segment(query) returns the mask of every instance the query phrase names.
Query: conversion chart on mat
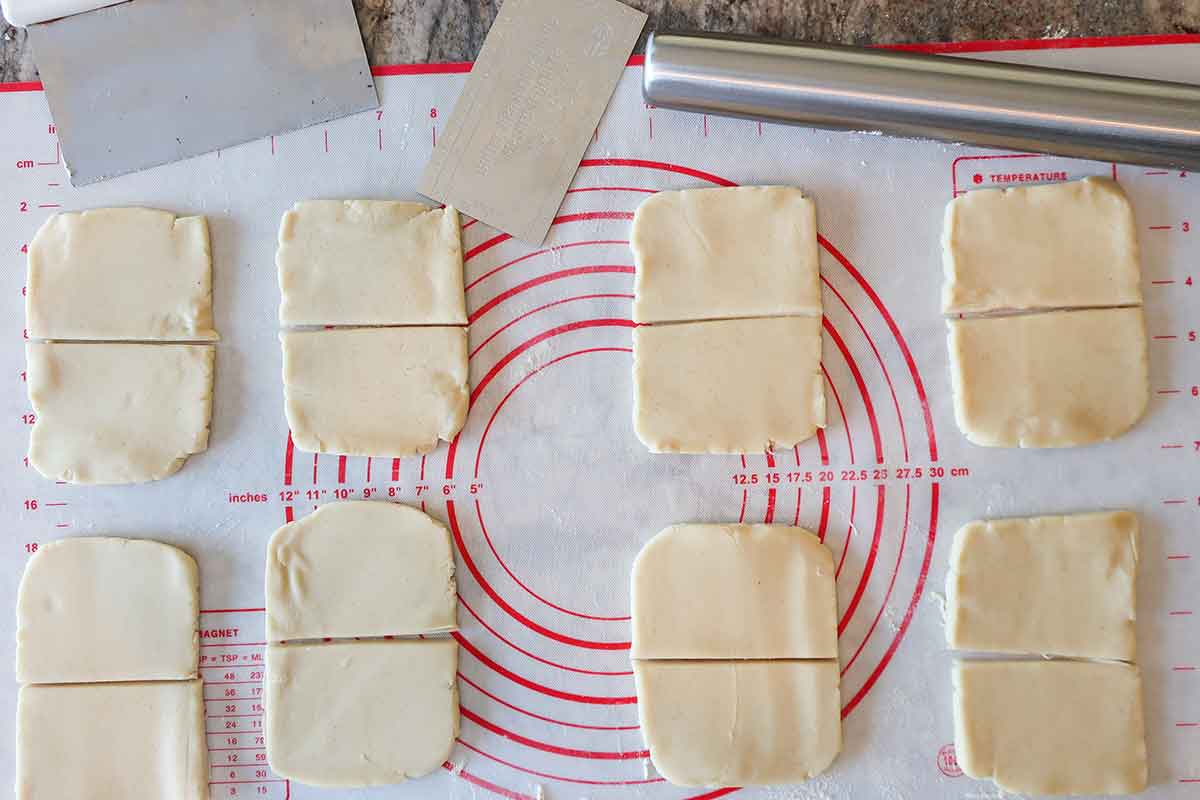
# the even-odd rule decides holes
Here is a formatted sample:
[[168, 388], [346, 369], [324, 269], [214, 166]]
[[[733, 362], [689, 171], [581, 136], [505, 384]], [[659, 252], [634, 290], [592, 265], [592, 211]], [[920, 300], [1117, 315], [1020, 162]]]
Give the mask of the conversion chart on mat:
[[[0, 95], [7, 136], [0, 140], [0, 479], [8, 525], [0, 596], [13, 599], [26, 557], [52, 538], [89, 535], [145, 536], [179, 545], [198, 558], [202, 579], [202, 658], [213, 798], [472, 797], [547, 798], [844, 797], [957, 798], [995, 795], [992, 785], [962, 776], [954, 757], [950, 675], [942, 612], [948, 542], [968, 519], [1110, 508], [1133, 508], [1143, 519], [1138, 655], [1145, 677], [1152, 797], [1183, 797], [1200, 777], [1200, 611], [1195, 594], [1200, 514], [1200, 247], [1200, 175], [666, 112], [643, 104], [637, 64], [627, 69], [544, 246], [533, 248], [464, 217], [463, 233], [470, 330], [471, 412], [460, 437], [424, 458], [379, 459], [315, 456], [292, 446], [283, 413], [274, 252], [279, 218], [297, 199], [358, 197], [416, 199], [414, 187], [463, 82], [463, 66], [381, 69], [381, 110], [76, 190], [68, 185], [44, 98], [36, 86], [8, 86]], [[415, 504], [450, 525], [458, 556], [461, 732], [450, 758], [434, 775], [397, 787], [358, 792], [310, 789], [271, 773], [262, 728], [265, 542], [278, 526], [335, 499], [365, 499]], [[641, 544], [670, 523], [707, 521], [796, 523], [817, 532], [833, 551], [837, 570], [844, 748], [826, 775], [787, 790], [688, 790], [667, 785], [654, 771], [641, 736], [629, 659], [629, 569]], [[984, 449], [969, 445], [954, 424], [940, 295], [942, 211], [956, 191], [1090, 176], [1115, 176], [1130, 195], [1139, 220], [1153, 395], [1146, 417], [1128, 436], [1094, 447], [1055, 451]], [[824, 310], [823, 362], [829, 423], [823, 433], [793, 449], [735, 457], [651, 455], [635, 438], [631, 418], [631, 213], [654, 190], [785, 183], [801, 187], [818, 205]], [[134, 487], [77, 487], [44, 480], [23, 462], [33, 416], [23, 382], [24, 249], [39, 224], [56, 211], [134, 204], [209, 217], [214, 257], [216, 383], [210, 447], [168, 480]], [[1001, 56], [1185, 78], [1200, 45], [1182, 42], [1022, 51]], [[13, 726], [0, 724], [0, 774], [13, 774]], [[13, 719], [17, 686], [0, 689], [0, 718]], [[11, 664], [14, 615], [7, 613], [0, 629]]]

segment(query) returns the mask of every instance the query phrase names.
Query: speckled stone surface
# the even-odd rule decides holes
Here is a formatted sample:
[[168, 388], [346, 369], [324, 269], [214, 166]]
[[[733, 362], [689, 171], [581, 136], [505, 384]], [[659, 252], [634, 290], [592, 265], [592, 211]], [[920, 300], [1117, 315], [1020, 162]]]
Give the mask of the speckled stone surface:
[[[854, 44], [1008, 38], [1029, 38], [1200, 32], [1200, 0], [625, 0], [650, 14], [649, 28], [697, 29]], [[502, 0], [354, 0], [371, 64], [473, 60]], [[23, 31], [4, 25], [0, 33], [0, 82], [34, 80], [37, 73]]]

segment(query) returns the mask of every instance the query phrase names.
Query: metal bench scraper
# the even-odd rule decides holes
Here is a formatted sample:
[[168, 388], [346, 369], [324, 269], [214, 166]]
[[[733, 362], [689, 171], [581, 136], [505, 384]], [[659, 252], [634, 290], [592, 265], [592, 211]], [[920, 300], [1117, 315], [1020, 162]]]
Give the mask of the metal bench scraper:
[[378, 99], [351, 0], [130, 0], [113, 4], [113, 0], [2, 0], [5, 17], [15, 24], [26, 25], [72, 184], [78, 186], [379, 107]]

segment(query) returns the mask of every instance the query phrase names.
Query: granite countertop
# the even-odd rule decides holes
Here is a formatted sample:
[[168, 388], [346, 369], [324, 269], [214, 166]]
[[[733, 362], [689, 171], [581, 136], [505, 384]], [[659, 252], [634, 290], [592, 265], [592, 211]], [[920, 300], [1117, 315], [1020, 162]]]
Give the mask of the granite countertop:
[[[984, 39], [1060, 37], [1200, 32], [1200, 0], [624, 0], [650, 14], [650, 26], [757, 34], [784, 38], [856, 44]], [[371, 64], [472, 60], [475, 56], [502, 0], [354, 0]], [[0, 23], [0, 82], [32, 80], [37, 76], [24, 32]]]

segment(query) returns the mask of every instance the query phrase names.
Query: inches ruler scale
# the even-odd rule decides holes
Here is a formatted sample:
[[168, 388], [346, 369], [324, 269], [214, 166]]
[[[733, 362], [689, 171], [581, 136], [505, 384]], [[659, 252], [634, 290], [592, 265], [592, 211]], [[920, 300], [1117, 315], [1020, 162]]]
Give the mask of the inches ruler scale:
[[[940, 610], [950, 537], [968, 519], [1110, 508], [1133, 508], [1143, 522], [1139, 625], [1153, 797], [1184, 797], [1200, 779], [1200, 610], [1195, 599], [1200, 453], [1200, 293], [1195, 224], [1200, 224], [1200, 175], [686, 115], [645, 107], [637, 63], [627, 69], [542, 249], [533, 249], [465, 217], [463, 234], [471, 343], [472, 412], [459, 439], [424, 458], [396, 460], [315, 456], [292, 447], [282, 411], [274, 251], [279, 218], [298, 199], [326, 197], [415, 197], [414, 188], [462, 84], [465, 64], [378, 69], [381, 110], [75, 190], [67, 183], [44, 99], [34, 84], [0, 87], [9, 134], [0, 144], [0, 257], [6, 265], [0, 290], [6, 345], [0, 349], [0, 480], [11, 525], [0, 595], [13, 599], [27, 553], [58, 536], [153, 536], [194, 554], [202, 575], [202, 638], [213, 798], [423, 797], [622, 798], [890, 796], [956, 798], [995, 791], [960, 775], [953, 755], [950, 670]], [[450, 761], [434, 776], [377, 792], [331, 792], [283, 782], [267, 766], [261, 733], [262, 579], [266, 540], [279, 525], [334, 499], [364, 499], [413, 503], [449, 524], [459, 553], [462, 732]], [[789, 790], [698, 791], [671, 787], [654, 774], [640, 733], [628, 654], [628, 572], [639, 546], [668, 523], [737, 521], [799, 524], [818, 532], [833, 550], [837, 572], [845, 748], [828, 773]], [[945, 202], [968, 188], [1070, 179], [1115, 174], [1135, 204], [1141, 241], [1153, 398], [1145, 420], [1117, 442], [1054, 452], [982, 449], [967, 444], [954, 424], [940, 295], [940, 232]], [[743, 457], [650, 455], [632, 433], [630, 312], [634, 268], [627, 241], [632, 212], [646, 195], [659, 189], [763, 183], [796, 184], [817, 201], [825, 314], [823, 361], [830, 427], [796, 449]], [[172, 479], [140, 486], [87, 488], [45, 482], [23, 463], [31, 414], [23, 381], [23, 247], [47, 216], [57, 211], [133, 203], [210, 217], [215, 324], [219, 332], [211, 445]], [[990, 56], [1194, 81], [1200, 41], [1174, 39], [954, 45], [949, 50], [1003, 49]], [[12, 727], [0, 725], [0, 774], [12, 776]], [[16, 683], [0, 691], [0, 718], [14, 715]], [[0, 637], [12, 658], [13, 614], [0, 614]]]

